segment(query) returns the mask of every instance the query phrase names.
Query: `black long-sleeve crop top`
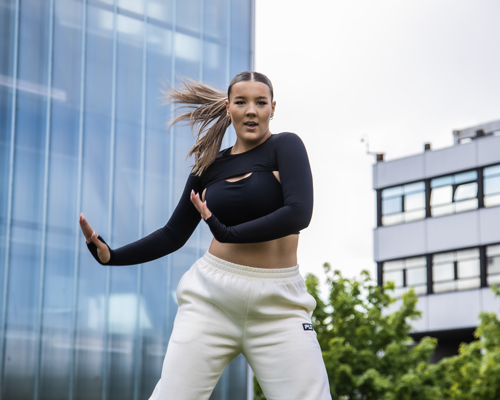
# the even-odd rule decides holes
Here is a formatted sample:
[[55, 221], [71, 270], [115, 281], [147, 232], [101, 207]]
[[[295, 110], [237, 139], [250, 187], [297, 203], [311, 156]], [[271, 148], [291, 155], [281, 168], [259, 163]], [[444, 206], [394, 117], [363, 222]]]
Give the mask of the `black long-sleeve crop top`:
[[[167, 224], [149, 235], [132, 243], [111, 251], [111, 258], [106, 265], [131, 265], [151, 261], [176, 251], [186, 243], [200, 221], [201, 216], [189, 199], [191, 190], [201, 195], [206, 188], [205, 200], [212, 215], [206, 221], [215, 239], [222, 243], [253, 243], [273, 240], [295, 233], [308, 226], [312, 215], [313, 203], [313, 189], [311, 172], [307, 153], [302, 141], [296, 134], [286, 132], [271, 136], [260, 145], [244, 153], [230, 154], [231, 148], [221, 151], [215, 160], [199, 177], [191, 173], [188, 179], [178, 204]], [[97, 254], [97, 247], [92, 242], [87, 246], [96, 260], [101, 263]], [[251, 175], [235, 182], [229, 182], [225, 179], [251, 172]], [[279, 171], [281, 185], [272, 172]]]

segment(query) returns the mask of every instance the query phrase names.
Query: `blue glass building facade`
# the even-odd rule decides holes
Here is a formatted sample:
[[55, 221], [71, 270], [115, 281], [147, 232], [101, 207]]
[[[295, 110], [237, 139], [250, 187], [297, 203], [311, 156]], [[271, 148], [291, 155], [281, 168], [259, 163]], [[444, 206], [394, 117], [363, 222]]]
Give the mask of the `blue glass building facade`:
[[[254, 0], [0, 0], [0, 399], [147, 399], [158, 381], [177, 306], [174, 292], [181, 276], [208, 247], [212, 235], [201, 223], [187, 244], [178, 252], [144, 266], [104, 267], [94, 262], [87, 250], [77, 222], [82, 211], [94, 229], [113, 247], [129, 243], [164, 225], [175, 207], [190, 169], [185, 157], [194, 140], [188, 127], [176, 127], [165, 133], [171, 109], [160, 106], [161, 81], [175, 82], [177, 76], [193, 78], [225, 87], [236, 73], [252, 68]], [[247, 364], [241, 356], [229, 364], [211, 399], [244, 399], [247, 392]], [[229, 147], [235, 135], [228, 131], [224, 144]]]

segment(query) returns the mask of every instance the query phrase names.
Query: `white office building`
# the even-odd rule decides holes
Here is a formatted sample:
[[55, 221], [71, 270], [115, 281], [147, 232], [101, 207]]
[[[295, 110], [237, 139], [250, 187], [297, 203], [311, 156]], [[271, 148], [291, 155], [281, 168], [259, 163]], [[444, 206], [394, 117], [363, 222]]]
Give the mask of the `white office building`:
[[430, 145], [425, 145], [425, 151], [421, 154], [385, 162], [381, 156], [373, 168], [373, 186], [377, 194], [377, 226], [374, 231], [374, 257], [377, 264], [377, 277], [380, 284], [389, 281], [395, 281], [397, 297], [413, 286], [419, 298], [418, 307], [424, 314], [420, 320], [412, 322], [414, 330], [412, 336], [417, 340], [427, 335], [439, 338], [439, 345], [434, 356], [434, 360], [456, 353], [459, 343], [473, 341], [473, 332], [479, 322], [478, 316], [481, 311], [500, 311], [500, 299], [495, 298], [490, 286], [494, 284], [500, 284], [500, 121], [453, 132], [455, 142], [452, 147], [431, 151]]

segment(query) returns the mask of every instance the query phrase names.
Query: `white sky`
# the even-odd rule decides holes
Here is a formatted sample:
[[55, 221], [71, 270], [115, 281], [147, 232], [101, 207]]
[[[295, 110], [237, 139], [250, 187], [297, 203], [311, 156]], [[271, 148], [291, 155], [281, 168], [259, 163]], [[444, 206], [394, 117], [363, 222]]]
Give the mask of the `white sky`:
[[266, 74], [273, 82], [277, 107], [271, 126], [272, 133], [291, 131], [300, 135], [307, 147], [313, 173], [315, 189], [315, 208], [311, 225], [300, 234], [299, 259], [302, 273], [312, 272], [323, 278], [322, 265], [326, 260], [350, 278], [366, 268], [375, 276], [372, 241], [375, 224], [375, 193], [372, 189], [372, 166], [374, 157], [366, 155], [366, 149], [360, 140], [364, 135], [369, 139], [371, 151], [384, 152], [387, 160], [422, 152], [424, 142], [431, 142], [433, 149], [451, 146], [453, 142], [452, 131], [500, 119], [500, 0], [256, 0], [256, 70]]

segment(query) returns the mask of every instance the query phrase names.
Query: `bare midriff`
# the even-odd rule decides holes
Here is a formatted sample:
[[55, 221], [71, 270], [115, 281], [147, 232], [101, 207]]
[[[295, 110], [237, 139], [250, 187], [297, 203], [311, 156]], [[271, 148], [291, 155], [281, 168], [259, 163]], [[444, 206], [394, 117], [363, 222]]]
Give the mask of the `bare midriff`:
[[299, 234], [293, 234], [282, 238], [266, 242], [242, 244], [221, 243], [213, 239], [209, 249], [209, 253], [219, 258], [227, 261], [233, 263], [256, 268], [264, 268], [268, 269], [279, 268], [288, 268], [297, 265], [297, 253]]

